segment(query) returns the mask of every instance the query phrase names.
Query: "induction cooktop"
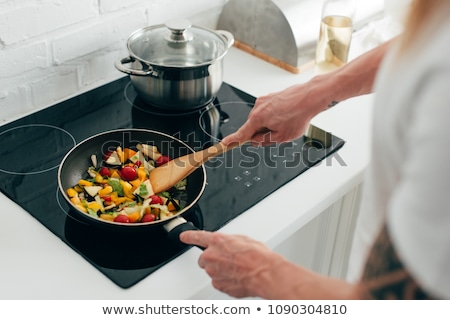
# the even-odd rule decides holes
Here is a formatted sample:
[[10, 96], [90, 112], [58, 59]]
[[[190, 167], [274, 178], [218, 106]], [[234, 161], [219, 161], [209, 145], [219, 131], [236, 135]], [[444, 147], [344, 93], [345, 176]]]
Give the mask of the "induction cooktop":
[[[71, 214], [69, 207], [58, 190], [57, 173], [59, 165], [65, 154], [79, 142], [97, 133], [122, 128], [141, 128], [162, 131], [185, 141], [197, 151], [219, 141], [222, 137], [235, 131], [244, 123], [255, 101], [254, 97], [224, 82], [214, 100], [209, 106], [174, 114], [150, 106], [141, 101], [127, 76], [112, 82], [4, 125], [0, 127], [0, 191], [17, 204], [96, 268], [121, 288], [129, 288], [186, 251], [190, 247], [169, 241], [163, 228], [156, 228], [150, 232], [139, 232], [120, 235], [114, 232], [87, 225]], [[219, 229], [276, 190], [321, 161], [344, 145], [344, 141], [329, 133], [326, 144], [302, 137], [289, 143], [259, 148], [248, 145], [232, 150], [217, 160], [211, 160], [205, 164], [207, 183], [204, 193], [195, 207], [182, 216], [199, 228], [211, 231]], [[113, 241], [119, 237], [123, 241]]]

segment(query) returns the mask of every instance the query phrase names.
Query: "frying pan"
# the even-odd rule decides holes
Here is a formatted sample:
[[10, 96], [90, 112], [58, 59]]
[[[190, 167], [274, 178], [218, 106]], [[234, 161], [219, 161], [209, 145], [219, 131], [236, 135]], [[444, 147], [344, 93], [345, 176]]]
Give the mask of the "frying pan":
[[197, 228], [192, 224], [187, 222], [181, 215], [190, 209], [197, 203], [204, 191], [206, 184], [206, 171], [204, 165], [195, 170], [192, 174], [187, 177], [186, 200], [186, 205], [179, 211], [171, 217], [167, 219], [143, 223], [121, 223], [102, 220], [91, 216], [77, 209], [71, 202], [66, 190], [77, 184], [79, 180], [87, 178], [87, 169], [92, 166], [91, 155], [96, 155], [99, 162], [103, 159], [103, 155], [111, 151], [116, 149], [119, 144], [122, 148], [129, 147], [134, 148], [138, 143], [147, 144], [156, 146], [161, 153], [173, 158], [175, 158], [195, 151], [182, 141], [174, 137], [164, 133], [156, 131], [143, 129], [117, 129], [119, 130], [106, 131], [90, 137], [82, 141], [72, 148], [64, 157], [59, 167], [58, 174], [58, 184], [60, 191], [71, 208], [70, 212], [79, 220], [93, 226], [124, 231], [134, 231], [154, 228], [156, 225], [163, 226], [169, 233], [169, 237], [177, 241], [179, 233], [185, 230]]

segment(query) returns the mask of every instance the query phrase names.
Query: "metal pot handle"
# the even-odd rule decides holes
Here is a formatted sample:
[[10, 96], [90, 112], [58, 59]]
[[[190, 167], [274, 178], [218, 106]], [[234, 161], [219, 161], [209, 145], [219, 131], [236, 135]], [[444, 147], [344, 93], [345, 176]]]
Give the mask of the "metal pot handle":
[[223, 30], [216, 30], [215, 32], [221, 36], [227, 41], [227, 45], [228, 49], [234, 44], [234, 38], [233, 34], [227, 31]]
[[119, 71], [132, 75], [140, 76], [144, 76], [153, 75], [153, 70], [150, 66], [140, 62], [142, 64], [143, 68], [142, 70], [127, 68], [129, 67], [124, 66], [124, 64], [132, 63], [133, 62], [137, 60], [130, 56], [125, 58], [116, 60], [115, 62], [115, 66]]

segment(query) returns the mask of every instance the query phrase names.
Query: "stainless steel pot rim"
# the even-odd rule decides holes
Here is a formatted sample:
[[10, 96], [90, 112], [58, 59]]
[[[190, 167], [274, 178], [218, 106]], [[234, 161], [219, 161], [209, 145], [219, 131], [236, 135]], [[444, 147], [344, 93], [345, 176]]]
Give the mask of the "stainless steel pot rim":
[[[127, 46], [128, 52], [130, 57], [142, 63], [144, 63], [152, 67], [171, 68], [180, 69], [185, 69], [196, 68], [211, 65], [222, 59], [227, 53], [229, 48], [234, 43], [234, 39], [232, 35], [228, 32], [223, 30], [213, 30], [206, 28], [198, 26], [193, 25], [192, 28], [193, 28], [207, 32], [214, 36], [220, 41], [224, 48], [220, 54], [215, 57], [211, 59], [206, 59], [206, 61], [199, 62], [191, 65], [167, 64], [162, 63], [142, 57], [138, 54], [132, 49], [132, 45], [133, 41], [149, 31], [159, 29], [166, 29], [168, 30], [165, 24], [159, 24], [142, 28], [135, 31], [130, 35], [127, 42]], [[231, 39], [226, 40], [224, 37], [231, 37]], [[164, 38], [160, 39], [164, 41]]]

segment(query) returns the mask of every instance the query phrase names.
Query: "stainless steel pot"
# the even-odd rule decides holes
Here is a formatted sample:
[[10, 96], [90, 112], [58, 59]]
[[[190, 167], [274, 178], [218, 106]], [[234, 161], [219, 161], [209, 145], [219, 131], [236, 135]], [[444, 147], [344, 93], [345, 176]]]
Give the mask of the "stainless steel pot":
[[183, 111], [202, 107], [211, 102], [219, 90], [223, 80], [223, 59], [227, 52], [234, 42], [233, 34], [223, 30], [215, 31], [200, 27], [192, 26], [188, 20], [177, 20], [161, 25], [152, 26], [140, 29], [131, 34], [127, 43], [129, 57], [117, 60], [114, 65], [119, 71], [129, 74], [132, 82], [140, 98], [153, 106], [168, 110]]

